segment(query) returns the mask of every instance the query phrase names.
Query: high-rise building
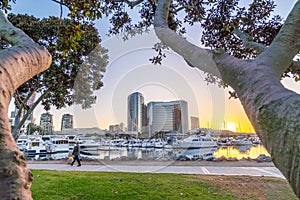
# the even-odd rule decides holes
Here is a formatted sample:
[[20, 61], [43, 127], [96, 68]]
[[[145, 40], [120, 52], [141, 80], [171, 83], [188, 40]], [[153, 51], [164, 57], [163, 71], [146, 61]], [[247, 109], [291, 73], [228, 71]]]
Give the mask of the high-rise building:
[[120, 130], [123, 131], [124, 131], [124, 123], [122, 121], [120, 124]]
[[40, 118], [40, 125], [42, 129], [43, 129], [45, 134], [52, 134], [53, 132], [53, 115], [48, 112], [47, 113], [43, 113]]
[[144, 98], [142, 94], [138, 92], [135, 92], [128, 96], [127, 124], [128, 125], [127, 127], [128, 131], [141, 132], [143, 132], [143, 130], [146, 125], [146, 116], [148, 116], [144, 113], [146, 112], [144, 101]]
[[61, 125], [61, 131], [67, 129], [73, 129], [74, 126], [73, 115], [69, 114], [65, 114], [62, 116]]
[[188, 130], [188, 111], [187, 102], [183, 100], [178, 100], [180, 101], [162, 102], [149, 102], [147, 105], [147, 114], [149, 133], [152, 134], [163, 131], [163, 132], [172, 131], [176, 131], [180, 133], [186, 133]]
[[123, 123], [120, 124], [110, 125], [109, 126], [109, 132], [123, 132]]
[[200, 128], [199, 119], [198, 117], [193, 117], [192, 115], [191, 120], [191, 129], [195, 129]]

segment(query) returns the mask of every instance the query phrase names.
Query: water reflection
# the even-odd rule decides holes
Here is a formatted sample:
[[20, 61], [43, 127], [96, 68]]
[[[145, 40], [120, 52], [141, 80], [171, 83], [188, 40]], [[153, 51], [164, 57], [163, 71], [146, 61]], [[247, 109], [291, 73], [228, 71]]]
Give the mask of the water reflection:
[[232, 146], [217, 148], [186, 149], [179, 149], [145, 148], [103, 148], [99, 149], [91, 155], [87, 152], [83, 153], [85, 157], [93, 159], [108, 160], [139, 160], [137, 159], [146, 160], [197, 160], [199, 159], [210, 160], [213, 158], [221, 158], [230, 159], [234, 158], [239, 160], [244, 158], [249, 159], [255, 159], [262, 154], [269, 156], [270, 155], [267, 151], [263, 146], [257, 146], [245, 145], [236, 147]]
[[[264, 147], [260, 145], [256, 146], [248, 145], [243, 145], [241, 146], [231, 146], [215, 148], [205, 148], [191, 149], [169, 148], [137, 148], [115, 147], [104, 147], [89, 149], [82, 149], [81, 153], [82, 157], [90, 159], [107, 160], [169, 160], [211, 160], [214, 158], [231, 159], [235, 159], [239, 160], [244, 159], [255, 159], [262, 155], [271, 156]], [[38, 154], [34, 157], [30, 157], [27, 159], [62, 159], [68, 157], [68, 153], [57, 153], [53, 154]]]
[[260, 145], [256, 146], [252, 146], [248, 145], [250, 146], [241, 146], [237, 147], [231, 146], [224, 148], [220, 148], [215, 152], [214, 153], [214, 157], [217, 158], [235, 158], [239, 160], [242, 159], [256, 159], [259, 155], [264, 154], [268, 156], [270, 156], [270, 155], [266, 149], [262, 146]]
[[102, 149], [98, 151], [98, 155], [96, 156], [86, 156], [88, 157], [96, 159], [111, 160], [135, 160], [140, 159], [145, 160], [149, 160], [164, 159], [162, 158], [169, 159], [174, 159], [175, 154], [176, 156], [176, 152], [171, 149], [165, 149], [145, 148], [114, 148], [112, 149]]

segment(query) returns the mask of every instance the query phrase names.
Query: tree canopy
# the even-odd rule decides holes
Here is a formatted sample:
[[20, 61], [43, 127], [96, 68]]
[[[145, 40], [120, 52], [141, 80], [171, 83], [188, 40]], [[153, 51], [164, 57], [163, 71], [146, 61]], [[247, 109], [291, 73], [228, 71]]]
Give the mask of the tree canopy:
[[[201, 43], [208, 48], [221, 49], [233, 56], [242, 59], [246, 59], [255, 58], [261, 51], [259, 49], [269, 46], [279, 31], [283, 23], [282, 17], [272, 14], [276, 5], [274, 0], [258, 0], [250, 1], [249, 5], [241, 4], [241, 0], [187, 0], [171, 1], [167, 21], [169, 29], [176, 31], [180, 35], [184, 35], [186, 32], [185, 26], [192, 26], [196, 23], [199, 23], [203, 29], [201, 39]], [[108, 35], [122, 34], [125, 39], [132, 37], [137, 34], [141, 34], [154, 27], [154, 17], [157, 6], [157, 1], [153, 0], [144, 1], [140, 0], [132, 1], [99, 1], [95, 0], [83, 3], [79, 3], [75, 1], [64, 0], [59, 2], [54, 0], [69, 9], [68, 17], [78, 20], [93, 20], [105, 17], [108, 18], [111, 25], [108, 31]], [[282, 76], [293, 76], [297, 82], [299, 79], [299, 66], [291, 65]], [[150, 60], [155, 64], [159, 64], [163, 58], [162, 48], [153, 47], [157, 51], [157, 55]], [[259, 43], [260, 48], [257, 47]]]
[[[45, 46], [52, 55], [53, 61], [49, 69], [44, 72], [33, 77], [17, 89], [15, 93], [15, 104], [19, 111], [16, 117], [15, 124], [13, 130], [14, 137], [16, 138], [21, 127], [26, 119], [40, 102], [43, 105], [45, 110], [49, 110], [50, 106], [54, 106], [58, 109], [75, 104], [79, 104], [84, 108], [88, 108], [96, 101], [96, 97], [94, 91], [99, 90], [103, 84], [101, 80], [107, 64], [108, 60], [107, 50], [101, 46], [98, 32], [91, 23], [86, 22], [84, 23], [68, 19], [63, 19], [56, 17], [52, 17], [41, 19], [35, 18], [34, 16], [9, 14], [8, 18], [13, 25], [21, 29], [35, 41], [41, 45]], [[29, 103], [33, 96], [36, 97], [34, 102]], [[3, 41], [3, 49], [7, 45]], [[26, 111], [24, 114], [24, 108]], [[20, 124], [18, 119], [20, 118]]]

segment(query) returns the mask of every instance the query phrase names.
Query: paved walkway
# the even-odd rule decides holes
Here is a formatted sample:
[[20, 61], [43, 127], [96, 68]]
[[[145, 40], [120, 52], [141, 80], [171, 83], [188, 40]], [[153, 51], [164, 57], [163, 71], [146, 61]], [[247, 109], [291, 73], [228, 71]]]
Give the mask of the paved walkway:
[[44, 164], [38, 163], [36, 164], [28, 164], [28, 169], [38, 169], [68, 171], [85, 171], [108, 172], [121, 172], [144, 173], [164, 173], [187, 174], [195, 174], [218, 175], [239, 175], [262, 176], [269, 176], [281, 178], [285, 178], [276, 167], [223, 167], [217, 166], [219, 167], [213, 166], [141, 166], [137, 165], [133, 166], [119, 165], [83, 165], [80, 167], [72, 166], [65, 164]]

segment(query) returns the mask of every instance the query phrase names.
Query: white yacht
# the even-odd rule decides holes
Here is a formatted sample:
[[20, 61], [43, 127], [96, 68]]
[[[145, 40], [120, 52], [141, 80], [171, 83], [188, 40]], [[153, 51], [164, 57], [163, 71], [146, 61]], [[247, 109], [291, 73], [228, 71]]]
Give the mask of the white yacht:
[[142, 146], [140, 147], [145, 148], [154, 148], [155, 140], [156, 139], [146, 139], [142, 141]]
[[179, 150], [179, 155], [177, 159], [178, 160], [212, 160], [214, 157], [214, 152], [218, 149], [214, 147], [215, 148], [203, 148], [191, 149], [183, 150], [181, 153]]
[[99, 154], [98, 151], [100, 147], [100, 143], [96, 142], [95, 140], [89, 139], [87, 140], [83, 140], [79, 141], [80, 151], [81, 154], [86, 155], [97, 155]]
[[103, 146], [116, 147], [121, 147], [121, 146], [125, 141], [125, 139], [121, 138], [116, 138], [118, 139], [108, 140], [104, 141]]
[[45, 144], [41, 137], [36, 137], [32, 140], [28, 139], [24, 148], [24, 155], [26, 158], [33, 159], [40, 159], [44, 157], [46, 157], [47, 152]]
[[244, 138], [236, 138], [232, 141], [232, 145], [237, 146], [249, 146], [253, 144], [252, 141], [247, 138], [246, 138], [242, 137]]
[[22, 135], [21, 134], [17, 140], [17, 146], [21, 152], [22, 151], [23, 151], [27, 142], [28, 138], [27, 135], [23, 134]]
[[142, 141], [138, 139], [132, 139], [128, 141], [128, 147], [137, 148], [142, 147]]
[[154, 144], [154, 147], [157, 148], [164, 148], [167, 144], [167, 142], [163, 140], [159, 139], [157, 139]]
[[192, 135], [178, 142], [180, 143], [174, 147], [183, 148], [213, 148], [217, 147], [217, 142], [213, 140], [209, 132], [205, 133], [203, 133], [195, 135]]
[[68, 139], [64, 138], [53, 137], [52, 139], [51, 137], [51, 140], [47, 142], [47, 149], [49, 153], [68, 153], [69, 151], [69, 143]]

